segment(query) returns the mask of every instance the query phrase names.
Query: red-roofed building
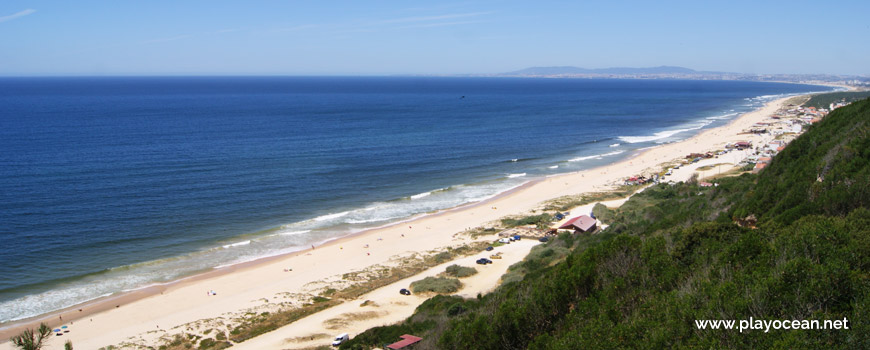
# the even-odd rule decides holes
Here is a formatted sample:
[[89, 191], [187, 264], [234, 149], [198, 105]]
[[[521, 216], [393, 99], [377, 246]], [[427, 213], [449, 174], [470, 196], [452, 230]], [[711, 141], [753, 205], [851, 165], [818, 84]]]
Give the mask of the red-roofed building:
[[391, 349], [394, 350], [410, 348], [410, 346], [414, 345], [422, 340], [422, 338], [411, 335], [406, 334], [399, 337], [403, 340], [401, 340], [392, 344], [387, 345], [387, 349]]
[[587, 215], [582, 215], [569, 220], [559, 227], [559, 229], [572, 229], [578, 232], [590, 232], [596, 230], [597, 220]]
[[759, 162], [758, 164], [757, 162], [754, 168], [753, 172], [758, 172], [767, 166], [767, 163], [763, 163]]
[[744, 141], [739, 141], [734, 144], [736, 148], [741, 149], [747, 148], [751, 148], [752, 146], [750, 142]]

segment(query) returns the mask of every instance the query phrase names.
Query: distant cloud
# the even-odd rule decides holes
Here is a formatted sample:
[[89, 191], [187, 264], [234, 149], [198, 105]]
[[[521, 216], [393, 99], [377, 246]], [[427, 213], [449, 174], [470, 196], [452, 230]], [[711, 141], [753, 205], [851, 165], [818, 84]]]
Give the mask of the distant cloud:
[[475, 21], [465, 21], [443, 22], [429, 23], [414, 25], [398, 27], [401, 28], [419, 28], [438, 27], [458, 25], [467, 24], [486, 22], [485, 21], [473, 20]]
[[322, 27], [322, 25], [307, 24], [305, 25], [300, 25], [291, 27], [287, 27], [274, 29], [275, 32], [293, 32], [307, 30]]
[[378, 24], [401, 23], [419, 22], [436, 21], [440, 20], [460, 18], [469, 17], [474, 17], [493, 13], [491, 12], [475, 12], [473, 13], [463, 13], [442, 15], [432, 16], [408, 17], [381, 21], [377, 22]]
[[188, 38], [194, 36], [191, 34], [185, 34], [187, 35], [182, 35], [171, 37], [154, 39], [145, 41], [142, 43], [156, 43], [173, 41]]
[[0, 23], [12, 20], [18, 18], [26, 16], [32, 14], [36, 12], [36, 10], [32, 9], [27, 9], [11, 15], [0, 17]]

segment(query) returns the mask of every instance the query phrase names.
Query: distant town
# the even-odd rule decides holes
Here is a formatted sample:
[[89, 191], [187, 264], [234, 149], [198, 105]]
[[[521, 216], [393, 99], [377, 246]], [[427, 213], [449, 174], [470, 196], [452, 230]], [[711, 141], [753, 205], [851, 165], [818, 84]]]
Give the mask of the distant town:
[[489, 75], [490, 76], [517, 77], [566, 78], [613, 79], [676, 79], [699, 80], [729, 80], [783, 82], [811, 84], [832, 84], [848, 86], [864, 89], [870, 88], [870, 76], [849, 76], [822, 74], [754, 74], [702, 71], [698, 71], [684, 67], [666, 66], [643, 68], [614, 68], [590, 69], [567, 66], [559, 67], [533, 67], [511, 72]]

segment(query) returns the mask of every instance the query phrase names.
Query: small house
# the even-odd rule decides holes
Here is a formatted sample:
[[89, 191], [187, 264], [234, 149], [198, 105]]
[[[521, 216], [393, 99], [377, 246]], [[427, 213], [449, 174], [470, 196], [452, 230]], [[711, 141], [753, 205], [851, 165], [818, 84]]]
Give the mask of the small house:
[[583, 215], [576, 217], [569, 220], [559, 227], [559, 229], [572, 229], [576, 232], [591, 232], [595, 230], [597, 226], [597, 220], [587, 215]]
[[405, 349], [412, 349], [413, 345], [421, 341], [422, 338], [415, 336], [406, 334], [399, 337], [403, 340], [390, 344], [385, 347], [388, 349], [394, 350]]

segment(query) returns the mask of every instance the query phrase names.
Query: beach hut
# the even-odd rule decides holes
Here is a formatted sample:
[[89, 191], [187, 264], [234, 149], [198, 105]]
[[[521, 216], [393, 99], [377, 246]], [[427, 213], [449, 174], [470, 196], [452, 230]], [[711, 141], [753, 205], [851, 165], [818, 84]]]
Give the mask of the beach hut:
[[422, 338], [415, 336], [406, 334], [399, 337], [403, 340], [401, 340], [392, 344], [387, 345], [386, 348], [394, 350], [403, 349], [410, 349], [415, 344], [421, 341]]
[[569, 220], [559, 227], [559, 229], [572, 229], [576, 232], [590, 232], [596, 230], [597, 220], [587, 215], [582, 215], [577, 217], [576, 217]]

